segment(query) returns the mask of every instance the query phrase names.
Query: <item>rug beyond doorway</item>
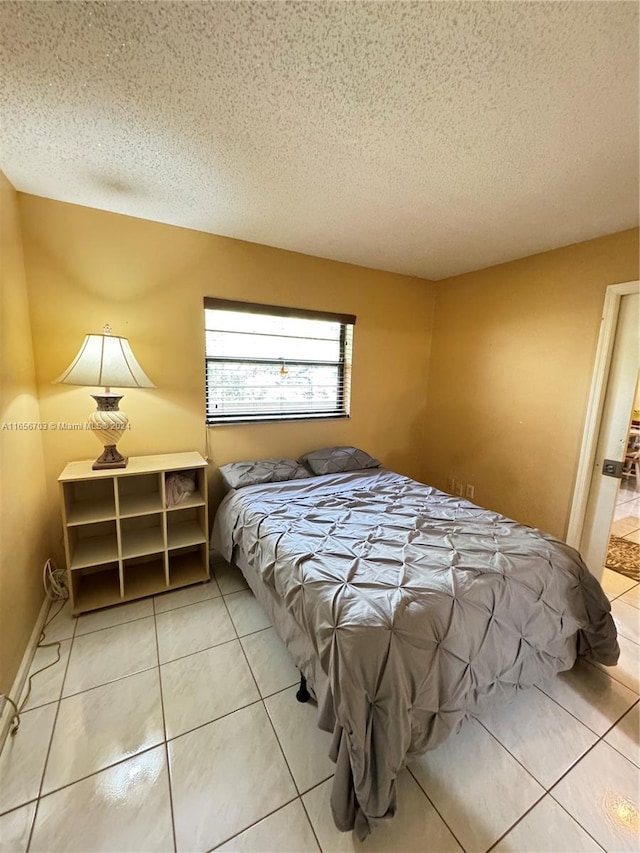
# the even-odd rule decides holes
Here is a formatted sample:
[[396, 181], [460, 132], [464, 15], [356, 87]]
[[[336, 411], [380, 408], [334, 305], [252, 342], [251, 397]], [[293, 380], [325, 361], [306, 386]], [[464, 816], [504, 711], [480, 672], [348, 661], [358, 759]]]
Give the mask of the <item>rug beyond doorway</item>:
[[640, 582], [640, 544], [611, 535], [609, 542], [608, 551], [605, 565], [608, 568]]

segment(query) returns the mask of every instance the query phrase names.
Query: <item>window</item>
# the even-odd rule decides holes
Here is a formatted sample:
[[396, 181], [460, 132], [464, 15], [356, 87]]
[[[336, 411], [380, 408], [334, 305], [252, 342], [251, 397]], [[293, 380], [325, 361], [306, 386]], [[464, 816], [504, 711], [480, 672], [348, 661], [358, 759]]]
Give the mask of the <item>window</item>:
[[347, 417], [349, 413], [350, 372], [352, 333], [356, 317], [224, 300], [205, 298], [206, 372], [206, 419], [208, 424], [259, 421]]

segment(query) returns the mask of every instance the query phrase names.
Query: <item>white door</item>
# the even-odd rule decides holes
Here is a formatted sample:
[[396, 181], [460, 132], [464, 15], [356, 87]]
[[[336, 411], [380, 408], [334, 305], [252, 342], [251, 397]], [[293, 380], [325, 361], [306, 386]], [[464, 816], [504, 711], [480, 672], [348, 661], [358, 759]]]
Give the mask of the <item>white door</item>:
[[640, 294], [623, 295], [621, 300], [601, 423], [597, 444], [579, 550], [590, 571], [599, 579], [603, 573], [610, 531], [614, 515], [616, 498], [620, 480], [616, 477], [603, 474], [604, 460], [623, 462], [640, 366]]

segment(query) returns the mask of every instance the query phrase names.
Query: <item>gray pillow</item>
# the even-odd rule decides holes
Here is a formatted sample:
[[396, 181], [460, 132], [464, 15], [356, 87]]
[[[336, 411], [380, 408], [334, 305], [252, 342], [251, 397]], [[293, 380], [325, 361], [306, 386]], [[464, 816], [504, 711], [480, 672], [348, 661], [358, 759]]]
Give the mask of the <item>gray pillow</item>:
[[236, 462], [227, 464], [220, 467], [220, 472], [226, 485], [230, 488], [238, 489], [244, 486], [306, 478], [312, 476], [304, 466], [294, 459], [265, 459], [263, 460]]
[[304, 455], [299, 459], [316, 475], [345, 472], [370, 468], [380, 467], [380, 462], [361, 449], [347, 446], [348, 447], [330, 447], [311, 452]]

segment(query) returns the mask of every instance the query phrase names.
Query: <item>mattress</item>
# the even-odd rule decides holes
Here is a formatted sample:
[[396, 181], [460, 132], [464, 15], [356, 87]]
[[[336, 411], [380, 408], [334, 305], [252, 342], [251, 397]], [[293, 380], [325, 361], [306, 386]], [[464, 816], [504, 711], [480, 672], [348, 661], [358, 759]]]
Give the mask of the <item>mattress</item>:
[[572, 667], [578, 654], [609, 666], [617, 663], [619, 648], [607, 598], [574, 549], [547, 534], [390, 471], [377, 469], [241, 488], [226, 495], [215, 518], [212, 542], [225, 559], [237, 563], [318, 698], [320, 727], [333, 732], [332, 758], [337, 762], [331, 803], [336, 826], [364, 838], [380, 820], [392, 817], [396, 808], [396, 778], [410, 756], [435, 748], [466, 719], [506, 701], [519, 690]]

